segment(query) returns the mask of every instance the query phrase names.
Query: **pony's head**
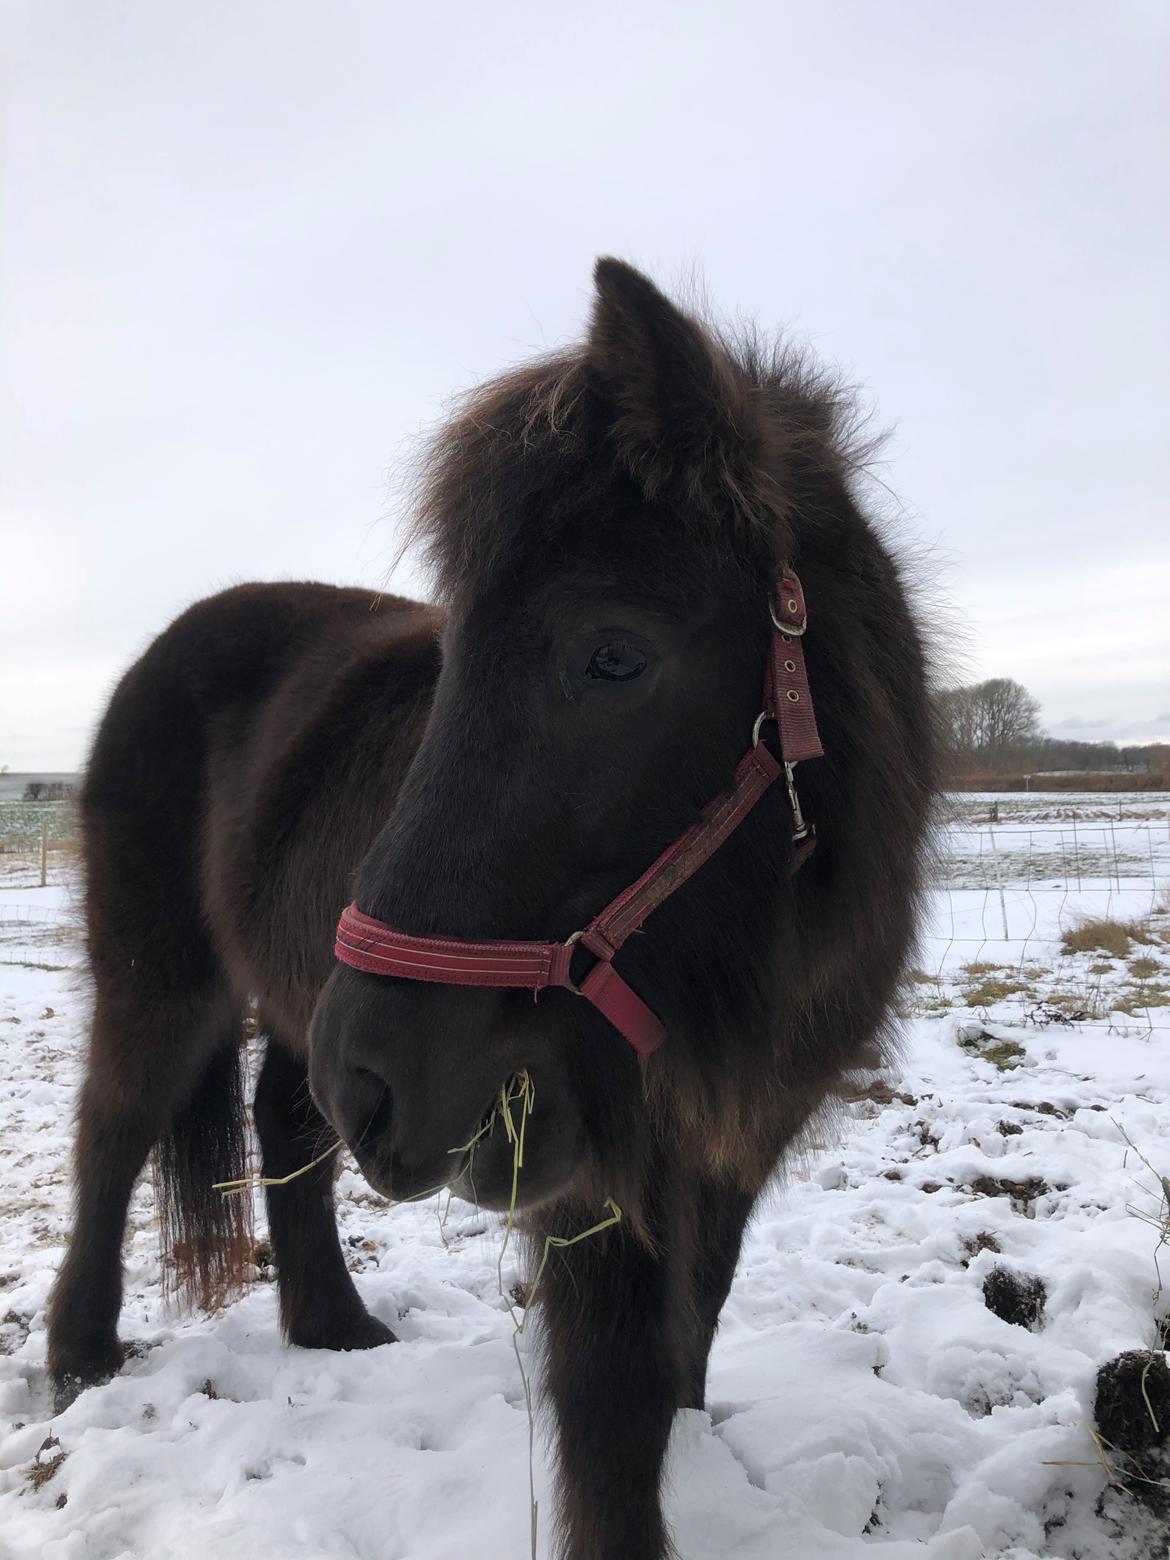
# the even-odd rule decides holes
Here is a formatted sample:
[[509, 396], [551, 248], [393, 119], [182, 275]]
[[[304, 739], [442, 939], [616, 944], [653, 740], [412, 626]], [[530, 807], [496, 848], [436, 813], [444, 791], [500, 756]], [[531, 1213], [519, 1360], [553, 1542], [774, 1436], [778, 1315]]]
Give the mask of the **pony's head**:
[[[627, 264], [599, 261], [592, 321], [584, 344], [513, 372], [475, 392], [433, 447], [417, 523], [448, 611], [440, 672], [425, 733], [392, 812], [357, 873], [358, 908], [406, 933], [474, 939], [565, 939], [633, 880], [729, 780], [753, 733], [770, 630], [768, 600], [778, 567], [794, 552], [793, 520], [811, 464], [823, 475], [833, 458], [831, 397], [747, 362]], [[776, 994], [775, 942], [790, 905], [791, 820], [780, 788], [620, 954], [620, 968], [669, 1029], [668, 1043], [645, 1063], [606, 1019], [567, 990], [528, 992], [414, 982], [337, 967], [320, 998], [311, 1031], [312, 1091], [377, 1189], [396, 1198], [419, 1195], [450, 1180], [489, 1208], [506, 1205], [512, 1193], [512, 1151], [503, 1129], [481, 1132], [508, 1081], [526, 1072], [535, 1092], [518, 1200], [535, 1203], [572, 1187], [616, 1190], [647, 1144], [658, 1081], [684, 1079], [696, 1094], [719, 1092], [730, 1034], [765, 1033]]]

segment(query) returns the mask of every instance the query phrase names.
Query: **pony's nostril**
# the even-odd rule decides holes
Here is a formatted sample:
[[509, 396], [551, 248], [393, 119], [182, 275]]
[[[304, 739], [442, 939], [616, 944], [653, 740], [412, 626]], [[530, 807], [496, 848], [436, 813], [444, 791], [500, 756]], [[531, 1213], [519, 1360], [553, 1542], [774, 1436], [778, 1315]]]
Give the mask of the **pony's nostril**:
[[364, 1089], [374, 1102], [367, 1112], [365, 1121], [358, 1132], [353, 1146], [369, 1145], [377, 1142], [390, 1132], [393, 1116], [393, 1107], [390, 1089], [384, 1080], [368, 1069], [360, 1068], [355, 1070], [361, 1081]]

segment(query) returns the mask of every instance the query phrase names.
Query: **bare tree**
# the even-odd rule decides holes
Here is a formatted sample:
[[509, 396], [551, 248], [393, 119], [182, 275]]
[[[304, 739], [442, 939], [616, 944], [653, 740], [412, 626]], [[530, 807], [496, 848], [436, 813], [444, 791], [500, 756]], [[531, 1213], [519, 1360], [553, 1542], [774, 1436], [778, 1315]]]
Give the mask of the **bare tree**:
[[959, 759], [984, 767], [993, 767], [1042, 739], [1038, 723], [1040, 704], [1020, 683], [1008, 678], [996, 678], [976, 685], [945, 690], [939, 696], [939, 712], [951, 750]]
[[938, 696], [938, 709], [943, 728], [944, 738], [951, 751], [957, 755], [966, 756], [973, 755], [976, 747], [976, 727], [973, 695], [975, 690], [969, 686], [942, 690]]
[[1040, 703], [1022, 685], [1010, 678], [996, 678], [981, 683], [973, 690], [977, 713], [977, 738], [976, 749], [985, 760], [994, 765], [1012, 752], [1039, 738]]

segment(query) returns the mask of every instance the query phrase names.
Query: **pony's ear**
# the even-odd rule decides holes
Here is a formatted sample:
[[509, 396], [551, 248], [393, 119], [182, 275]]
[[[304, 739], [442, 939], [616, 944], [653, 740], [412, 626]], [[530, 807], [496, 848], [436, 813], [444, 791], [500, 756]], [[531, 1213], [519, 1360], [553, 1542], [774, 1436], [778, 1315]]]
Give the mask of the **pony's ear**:
[[594, 270], [596, 295], [585, 356], [595, 383], [613, 412], [613, 435], [622, 459], [649, 499], [665, 497], [674, 492], [693, 501], [732, 487], [739, 490], [750, 456], [743, 395], [726, 355], [700, 324], [679, 310], [650, 280], [628, 264], [613, 258], [600, 258]]

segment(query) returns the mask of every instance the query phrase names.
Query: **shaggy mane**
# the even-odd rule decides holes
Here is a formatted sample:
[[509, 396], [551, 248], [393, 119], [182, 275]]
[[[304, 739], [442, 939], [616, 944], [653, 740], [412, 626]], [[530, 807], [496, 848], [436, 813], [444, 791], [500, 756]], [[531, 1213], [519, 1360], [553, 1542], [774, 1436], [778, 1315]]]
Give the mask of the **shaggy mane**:
[[[560, 490], [633, 481], [612, 439], [613, 416], [589, 362], [587, 344], [581, 343], [518, 365], [478, 386], [453, 403], [453, 415], [429, 440], [411, 483], [412, 513], [402, 532], [402, 551], [416, 550], [430, 573], [438, 599], [450, 601], [458, 589], [476, 591], [515, 565], [533, 548], [550, 544], [573, 515], [555, 501]], [[846, 483], [862, 472], [881, 440], [868, 435], [868, 415], [859, 408], [856, 390], [806, 352], [746, 326], [734, 332], [696, 321], [714, 355], [723, 360], [768, 430], [768, 456], [758, 473], [764, 496], [732, 487], [744, 520], [773, 541], [789, 515], [804, 509], [827, 474]], [[539, 499], [539, 528], [532, 522], [532, 507]]]

